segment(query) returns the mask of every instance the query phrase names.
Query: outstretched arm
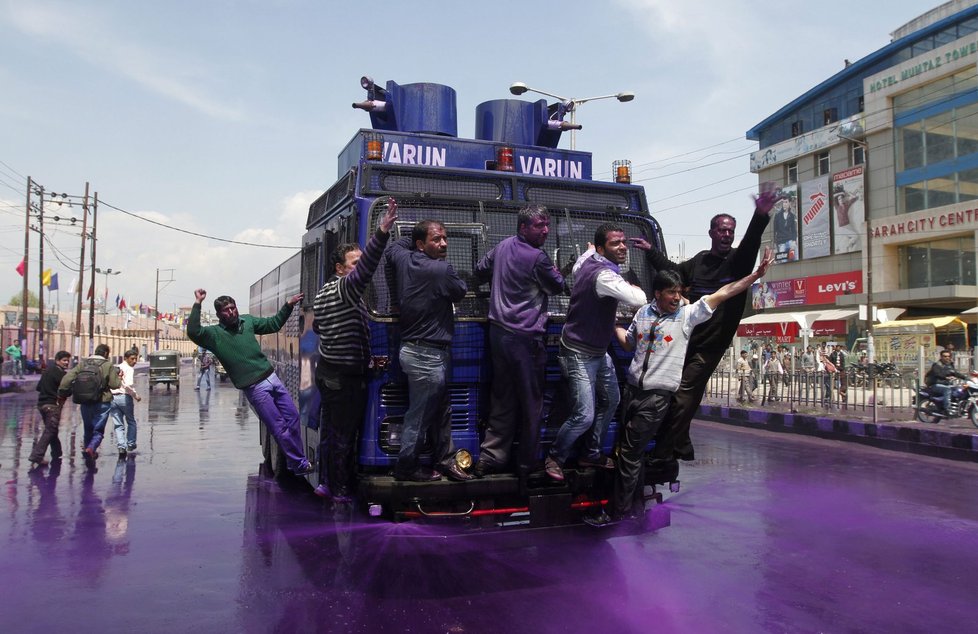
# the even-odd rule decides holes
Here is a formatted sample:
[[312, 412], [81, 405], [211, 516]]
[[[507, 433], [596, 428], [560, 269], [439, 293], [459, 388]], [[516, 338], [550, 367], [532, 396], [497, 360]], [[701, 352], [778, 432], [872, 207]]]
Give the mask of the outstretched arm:
[[754, 282], [762, 277], [773, 262], [774, 258], [773, 252], [770, 248], [766, 248], [760, 264], [754, 272], [734, 282], [732, 282], [722, 287], [713, 293], [704, 297], [704, 301], [714, 310], [722, 303], [728, 299], [743, 292]]
[[755, 210], [747, 229], [734, 255], [731, 264], [733, 275], [742, 276], [750, 272], [759, 251], [763, 234], [770, 220], [770, 213], [774, 206], [785, 197], [773, 182], [766, 182], [761, 184], [759, 195], [753, 196], [755, 204]]

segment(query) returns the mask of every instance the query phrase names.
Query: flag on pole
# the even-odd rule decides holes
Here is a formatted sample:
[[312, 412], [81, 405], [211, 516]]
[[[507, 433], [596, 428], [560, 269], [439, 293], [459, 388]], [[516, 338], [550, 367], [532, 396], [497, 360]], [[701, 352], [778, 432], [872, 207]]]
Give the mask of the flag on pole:
[[53, 291], [59, 290], [58, 279], [58, 274], [55, 273], [50, 277], [49, 290]]
[[115, 299], [115, 304], [117, 308], [119, 308], [120, 300], [120, 296], [118, 293]]
[[94, 299], [94, 286], [90, 285], [86, 298], [87, 299]]
[[79, 281], [77, 277], [73, 277], [70, 283], [68, 293], [75, 294], [79, 293]]
[[52, 269], [48, 269], [43, 272], [42, 277], [42, 286], [50, 286], [52, 274]]
[[119, 309], [122, 310], [127, 308], [127, 305], [124, 297], [121, 297], [118, 306]]
[[22, 261], [17, 265], [15, 269], [18, 273], [19, 275], [23, 277], [24, 275], [25, 268], [26, 264], [24, 259], [22, 259]]

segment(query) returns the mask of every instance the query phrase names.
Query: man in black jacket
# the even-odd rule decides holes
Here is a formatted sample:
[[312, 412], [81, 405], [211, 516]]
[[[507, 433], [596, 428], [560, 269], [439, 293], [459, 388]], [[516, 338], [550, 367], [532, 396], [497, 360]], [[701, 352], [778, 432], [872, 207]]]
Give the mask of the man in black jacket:
[[952, 352], [946, 349], [941, 352], [939, 361], [934, 363], [925, 376], [925, 383], [928, 387], [931, 394], [936, 397], [941, 397], [943, 402], [943, 411], [947, 415], [950, 398], [949, 400], [948, 396], [954, 384], [949, 380], [954, 377], [964, 380], [968, 378], [955, 370], [952, 359]]
[[[654, 270], [671, 269], [679, 273], [688, 289], [688, 300], [692, 302], [717, 291], [720, 287], [750, 274], [756, 261], [763, 233], [769, 222], [771, 210], [783, 197], [773, 182], [761, 184], [760, 194], [754, 196], [755, 210], [747, 230], [738, 248], [732, 248], [737, 221], [729, 214], [717, 214], [711, 221], [709, 233], [712, 243], [711, 248], [680, 264], [672, 262], [643, 239], [633, 239], [634, 246], [646, 250], [647, 259]], [[658, 432], [653, 457], [669, 461], [676, 459], [694, 460], [694, 450], [689, 434], [690, 423], [697, 410], [710, 377], [730, 345], [744, 311], [747, 295], [746, 290], [719, 306], [712, 319], [696, 327], [689, 342], [680, 388], [672, 395], [669, 412]]]
[[60, 423], [61, 407], [58, 396], [58, 389], [61, 381], [71, 360], [71, 354], [66, 351], [59, 351], [55, 356], [55, 362], [48, 366], [37, 383], [36, 389], [39, 393], [37, 405], [42, 417], [43, 429], [41, 436], [35, 444], [29, 458], [30, 462], [37, 466], [44, 466], [48, 464], [44, 457], [49, 446], [51, 450], [51, 461], [62, 459], [63, 450], [58, 436]]

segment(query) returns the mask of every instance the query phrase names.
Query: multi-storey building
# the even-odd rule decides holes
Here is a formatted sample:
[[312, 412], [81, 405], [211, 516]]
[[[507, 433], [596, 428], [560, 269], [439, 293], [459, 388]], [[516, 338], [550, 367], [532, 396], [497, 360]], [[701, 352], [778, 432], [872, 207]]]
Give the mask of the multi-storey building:
[[857, 62], [846, 61], [843, 69], [778, 110], [747, 132], [747, 139], [759, 141], [759, 150], [751, 156], [751, 168], [761, 180], [779, 182], [788, 196], [769, 226], [767, 239], [778, 251], [779, 264], [754, 291], [752, 306], [759, 313], [743, 320], [742, 336], [777, 336], [784, 341], [804, 334], [851, 341], [865, 332], [866, 303], [879, 309], [876, 320], [957, 316], [973, 325], [978, 292], [976, 284], [976, 243], [978, 239], [978, 1], [956, 0], [934, 8], [891, 34], [891, 43]]

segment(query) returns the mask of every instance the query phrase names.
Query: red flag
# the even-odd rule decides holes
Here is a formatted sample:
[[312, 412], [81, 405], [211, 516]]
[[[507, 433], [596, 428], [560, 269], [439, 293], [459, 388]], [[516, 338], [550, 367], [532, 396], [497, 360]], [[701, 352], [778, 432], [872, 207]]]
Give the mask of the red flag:
[[120, 300], [118, 308], [121, 310], [126, 308], [127, 306], [124, 298], [123, 296]]
[[25, 262], [22, 258], [22, 261], [17, 265], [15, 270], [17, 271], [19, 275], [23, 277], [24, 276], [25, 266]]
[[90, 286], [88, 290], [87, 297], [85, 298], [89, 299], [93, 299], [94, 297], [94, 287]]

